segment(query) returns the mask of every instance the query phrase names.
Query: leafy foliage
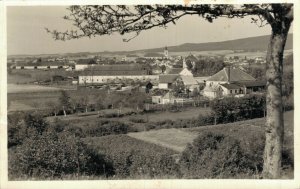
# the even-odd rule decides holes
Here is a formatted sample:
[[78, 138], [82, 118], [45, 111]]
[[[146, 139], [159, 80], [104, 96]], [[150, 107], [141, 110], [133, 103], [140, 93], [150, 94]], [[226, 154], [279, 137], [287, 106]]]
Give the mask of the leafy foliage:
[[196, 62], [195, 61], [195, 66], [191, 69], [194, 76], [209, 76], [214, 74], [221, 70], [226, 66], [221, 58], [217, 59], [215, 59], [201, 58], [201, 59]]
[[250, 95], [240, 98], [228, 97], [221, 99], [216, 99], [211, 102], [211, 107], [215, 114], [217, 121], [217, 123], [225, 123], [243, 120], [256, 118], [264, 116], [266, 103], [265, 100], [265, 96], [263, 95]]
[[[128, 6], [122, 5], [112, 6], [108, 5], [100, 6], [96, 5], [78, 6], [78, 5], [68, 7], [69, 15], [65, 15], [64, 19], [72, 22], [74, 26], [77, 26], [78, 30], [71, 30], [64, 32], [60, 32], [55, 30], [51, 31], [47, 28], [46, 31], [52, 34], [55, 39], [60, 40], [65, 40], [76, 39], [84, 37], [94, 37], [98, 35], [109, 35], [113, 33], [119, 33], [122, 35], [129, 33], [135, 33], [135, 36], [129, 39], [123, 39], [127, 41], [140, 34], [141, 31], [150, 29], [156, 27], [165, 27], [170, 23], [175, 24], [177, 20], [186, 15], [197, 15], [210, 22], [219, 17], [224, 16], [230, 18], [242, 18], [245, 16], [254, 15], [258, 15], [258, 17], [252, 18], [252, 22], [260, 26], [270, 23], [273, 24], [275, 19], [270, 12], [275, 11], [287, 14], [292, 9], [292, 5], [289, 4], [282, 6], [275, 4], [245, 4], [240, 6], [236, 6], [227, 4], [194, 4], [192, 5], [144, 5]], [[282, 19], [280, 14], [275, 16]]]
[[115, 174], [116, 178], [152, 178], [173, 177], [178, 174], [178, 168], [172, 156], [175, 152], [169, 149], [165, 148], [152, 144], [137, 140], [125, 135], [118, 135], [114, 136], [107, 136], [99, 138], [90, 138], [85, 140], [88, 146], [94, 149], [96, 149], [100, 152], [105, 154], [111, 159]]
[[255, 171], [255, 165], [248, 162], [249, 161], [247, 157], [241, 148], [239, 141], [232, 138], [217, 134], [208, 133], [208, 134], [201, 135], [194, 140], [192, 144], [189, 144], [183, 152], [180, 159], [180, 163], [184, 177], [189, 178], [230, 178], [235, 176], [238, 174], [244, 174]]
[[80, 140], [80, 139], [66, 133], [62, 133], [58, 135], [54, 133], [47, 132], [42, 135], [39, 135], [35, 137], [27, 138], [22, 145], [16, 148], [15, 154], [10, 154], [9, 167], [9, 174], [13, 177], [19, 177], [24, 178], [24, 177], [44, 179], [52, 179], [63, 178], [67, 175], [97, 175], [104, 174], [103, 165], [107, 164], [103, 155], [95, 153], [87, 148]]

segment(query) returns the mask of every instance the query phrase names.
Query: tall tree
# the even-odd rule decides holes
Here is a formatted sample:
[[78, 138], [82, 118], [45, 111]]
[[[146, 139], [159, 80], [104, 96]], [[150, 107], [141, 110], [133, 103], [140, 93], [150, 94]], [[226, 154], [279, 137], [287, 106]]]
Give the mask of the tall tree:
[[115, 32], [122, 34], [132, 33], [136, 34], [131, 38], [123, 40], [127, 41], [139, 35], [141, 31], [150, 29], [156, 27], [165, 27], [170, 23], [174, 24], [180, 18], [187, 15], [196, 15], [205, 19], [210, 22], [220, 17], [235, 18], [243, 18], [246, 16], [253, 16], [252, 21], [260, 26], [264, 26], [266, 24], [270, 24], [272, 30], [269, 44], [267, 52], [267, 69], [266, 73], [267, 83], [267, 110], [266, 133], [266, 142], [264, 160], [264, 178], [280, 178], [281, 159], [283, 139], [283, 129], [282, 92], [283, 54], [284, 49], [289, 29], [293, 20], [293, 4], [250, 4], [238, 5], [199, 4], [195, 5], [149, 5], [127, 6], [122, 5], [114, 6], [99, 6], [95, 5], [89, 6], [70, 6], [68, 9], [70, 13], [63, 18], [70, 21], [78, 28], [75, 30], [70, 30], [63, 32], [46, 30], [53, 35], [56, 40], [64, 40], [77, 39], [83, 37], [93, 37], [99, 35], [109, 35]]

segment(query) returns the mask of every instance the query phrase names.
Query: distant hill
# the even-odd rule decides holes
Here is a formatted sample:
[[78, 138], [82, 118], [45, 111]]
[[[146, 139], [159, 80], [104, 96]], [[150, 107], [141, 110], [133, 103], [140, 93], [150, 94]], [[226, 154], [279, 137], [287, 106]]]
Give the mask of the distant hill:
[[[252, 37], [233, 40], [224, 41], [220, 42], [196, 43], [186, 43], [176, 46], [169, 46], [168, 48], [169, 52], [176, 52], [199, 51], [203, 51], [226, 50], [233, 50], [256, 51], [266, 51], [270, 38], [269, 34], [264, 36]], [[42, 56], [40, 57], [49, 56], [77, 56], [81, 55], [81, 56], [105, 54], [116, 55], [124, 55], [138, 53], [142, 52], [143, 53], [155, 53], [163, 51], [164, 47], [159, 47], [161, 48], [145, 49], [129, 51], [114, 51], [92, 52], [83, 52], [71, 53], [53, 54], [31, 55], [10, 55], [7, 57], [12, 57], [25, 56], [29, 57], [36, 56]], [[288, 37], [285, 48], [287, 50], [293, 48], [293, 34], [289, 34]]]
[[[198, 43], [186, 43], [181, 45], [168, 47], [169, 52], [176, 52], [197, 51], [203, 51], [224, 50], [235, 50], [256, 51], [266, 51], [267, 49], [270, 37], [269, 35], [265, 35], [267, 36], [262, 36], [254, 37], [239, 39], [220, 42]], [[288, 37], [286, 44], [285, 49], [292, 49], [293, 47], [293, 34], [289, 34]], [[146, 49], [142, 51], [148, 52], [162, 52], [163, 46], [162, 48]]]

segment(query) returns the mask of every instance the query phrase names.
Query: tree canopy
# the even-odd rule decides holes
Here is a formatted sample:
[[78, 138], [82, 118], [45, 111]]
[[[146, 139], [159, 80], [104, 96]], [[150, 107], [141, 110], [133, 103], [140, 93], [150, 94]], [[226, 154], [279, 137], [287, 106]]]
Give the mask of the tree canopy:
[[[71, 21], [78, 30], [69, 30], [62, 32], [59, 31], [46, 29], [48, 32], [52, 33], [54, 38], [57, 40], [65, 40], [76, 39], [84, 37], [94, 37], [98, 35], [109, 35], [116, 32], [122, 35], [129, 33], [135, 33], [134, 37], [140, 34], [141, 31], [150, 29], [156, 27], [161, 27], [165, 28], [169, 23], [176, 24], [176, 21], [182, 17], [188, 15], [197, 15], [205, 19], [210, 22], [212, 22], [219, 17], [236, 18], [242, 18], [251, 15], [256, 17], [251, 20], [260, 26], [264, 26], [266, 24], [271, 24], [272, 28], [276, 28], [278, 24], [277, 20], [291, 20], [293, 17], [293, 4], [266, 4], [247, 4], [241, 5], [219, 4], [199, 4], [190, 6], [178, 5], [140, 5], [132, 6], [118, 5], [114, 6], [108, 5], [69, 6], [69, 15], [64, 15], [64, 19]], [[126, 41], [132, 38], [123, 40]]]

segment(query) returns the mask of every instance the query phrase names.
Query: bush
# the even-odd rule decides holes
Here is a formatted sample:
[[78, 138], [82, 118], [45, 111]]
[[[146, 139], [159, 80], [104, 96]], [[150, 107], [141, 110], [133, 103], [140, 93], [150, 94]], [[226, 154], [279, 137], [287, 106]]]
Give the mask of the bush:
[[217, 123], [227, 123], [244, 120], [256, 118], [264, 117], [265, 111], [266, 102], [265, 101], [265, 95], [247, 95], [247, 96], [239, 98], [232, 97], [228, 97], [211, 101], [210, 105], [215, 114]]
[[42, 135], [38, 135], [34, 137], [26, 139], [22, 145], [16, 148], [15, 154], [10, 153], [9, 164], [9, 177], [12, 179], [28, 178], [49, 179], [59, 179], [63, 178], [67, 175], [97, 175], [110, 174], [112, 173], [111, 164], [107, 163], [104, 155], [95, 153], [94, 151], [90, 150], [77, 138], [67, 133], [57, 135], [54, 133], [46, 132]]
[[130, 119], [129, 117], [129, 121], [133, 122], [134, 123], [145, 123], [148, 121], [142, 118], [131, 117]]
[[15, 124], [8, 122], [8, 148], [18, 145], [22, 144], [24, 139], [27, 137], [26, 127], [24, 123], [24, 122], [19, 121], [21, 122], [13, 123]]
[[44, 120], [41, 114], [34, 113], [30, 114], [17, 113], [10, 115], [8, 117], [8, 148], [18, 145], [22, 144], [25, 139], [28, 138], [32, 137], [36, 135], [41, 135], [44, 131], [48, 129], [49, 124]]
[[123, 114], [119, 114], [114, 112], [110, 113], [105, 113], [99, 117], [110, 118], [123, 117]]
[[119, 135], [115, 136], [108, 136], [97, 138], [91, 138], [85, 141], [91, 148], [96, 149], [100, 152], [107, 155], [107, 157], [111, 160], [116, 178], [148, 178], [177, 177], [180, 175], [178, 166], [172, 156], [175, 152], [167, 148], [165, 148], [149, 143], [138, 140], [130, 137], [126, 135]]
[[181, 170], [185, 178], [231, 178], [239, 174], [245, 174], [256, 171], [253, 164], [251, 164], [245, 154], [241, 148], [239, 141], [227, 136], [209, 133], [204, 135], [201, 135], [194, 140], [192, 144], [188, 144], [186, 148], [182, 153], [180, 160]]
[[100, 120], [100, 121], [94, 124], [94, 123], [87, 124], [79, 127], [80, 126], [70, 126], [66, 129], [69, 131], [76, 134], [81, 137], [97, 137], [109, 135], [126, 134], [128, 131], [129, 126], [126, 124], [122, 123], [118, 121], [104, 120]]

